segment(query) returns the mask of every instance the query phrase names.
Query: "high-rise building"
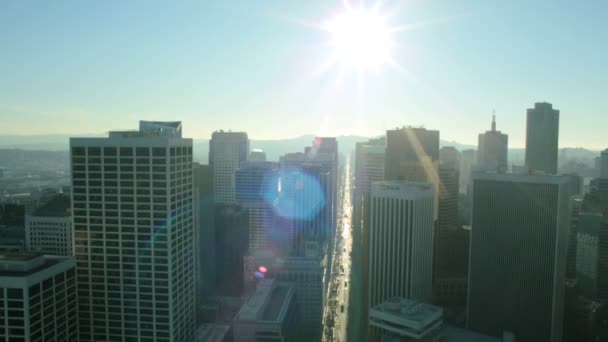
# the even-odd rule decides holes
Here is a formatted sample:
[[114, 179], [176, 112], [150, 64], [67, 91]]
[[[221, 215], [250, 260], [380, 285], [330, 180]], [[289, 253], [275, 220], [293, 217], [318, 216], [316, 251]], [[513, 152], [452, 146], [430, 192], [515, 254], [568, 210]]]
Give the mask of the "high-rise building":
[[608, 179], [608, 149], [606, 149], [601, 152], [600, 159], [600, 178], [607, 179]]
[[216, 245], [215, 253], [216, 259], [217, 280], [216, 287], [216, 295], [222, 296], [237, 297], [243, 295], [244, 277], [243, 279], [244, 262], [244, 258], [247, 254], [249, 237], [249, 216], [247, 208], [237, 205], [216, 206], [215, 215]]
[[[352, 243], [355, 250], [359, 245], [360, 249], [360, 260], [364, 261], [360, 264], [361, 272], [362, 302], [367, 304], [368, 289], [368, 276], [369, 272], [368, 268], [369, 250], [369, 223], [370, 207], [371, 187], [373, 182], [384, 181], [385, 151], [385, 137], [371, 139], [366, 142], [360, 142], [356, 144], [355, 167], [355, 183], [353, 201], [353, 239]], [[367, 307], [364, 305], [362, 309], [362, 317], [367, 317]]]
[[506, 171], [508, 167], [508, 135], [496, 130], [496, 120], [493, 114], [491, 130], [478, 135], [478, 165], [485, 170], [492, 171], [500, 170], [502, 171]]
[[80, 341], [150, 340], [159, 341], [192, 341], [195, 328], [195, 240], [193, 206], [192, 140], [182, 138], [181, 122], [153, 122], [141, 121], [139, 131], [111, 131], [108, 138], [70, 138], [72, 177], [72, 204], [75, 253], [78, 271], [78, 286]]
[[564, 285], [569, 226], [570, 222], [568, 180], [562, 176], [526, 174], [522, 175], [493, 173], [478, 173], [474, 175], [473, 194], [473, 213], [471, 233], [467, 324], [469, 328], [489, 335], [498, 336], [505, 330], [514, 332], [517, 341], [561, 341], [564, 304]]
[[550, 103], [542, 102], [540, 103], [535, 103], [535, 107], [527, 110], [526, 141], [526, 148], [525, 161], [527, 169], [533, 171], [541, 171], [550, 174], [557, 174], [558, 150], [559, 128], [559, 110], [554, 109]]
[[439, 178], [439, 131], [420, 128], [404, 127], [400, 129], [388, 130], [386, 134], [385, 175], [385, 180], [389, 181], [396, 180], [420, 182], [429, 182], [434, 185], [435, 197], [435, 212], [434, 217], [437, 218], [438, 204]]
[[332, 223], [333, 196], [332, 191], [335, 186], [333, 182], [334, 176], [338, 172], [334, 164], [334, 154], [320, 153], [313, 155], [309, 153], [290, 153], [280, 157], [280, 169], [281, 189], [275, 209], [280, 216], [293, 220], [294, 238], [294, 247], [298, 255], [303, 255], [304, 247], [307, 241], [315, 241], [321, 245], [325, 245], [333, 239], [336, 227]]
[[452, 147], [443, 147], [440, 152], [439, 176], [440, 180], [438, 205], [439, 203], [437, 226], [434, 244], [435, 249], [434, 262], [434, 286], [433, 284], [435, 302], [450, 308], [458, 306], [461, 312], [466, 300], [466, 290], [468, 255], [468, 233], [460, 227], [459, 216], [459, 185], [460, 153]]
[[38, 208], [30, 215], [26, 215], [25, 221], [26, 235], [26, 248], [28, 251], [61, 256], [69, 256], [73, 255], [73, 237], [70, 197], [59, 193], [42, 206]]
[[0, 254], [0, 318], [0, 341], [79, 341], [75, 262], [73, 257], [65, 257], [45, 256], [29, 253]]
[[215, 204], [230, 205], [236, 203], [236, 199], [234, 177], [234, 173], [239, 167], [242, 162], [246, 161], [249, 154], [249, 142], [247, 133], [243, 132], [233, 132], [217, 131], [212, 133], [212, 137], [209, 143], [209, 165], [211, 165], [213, 173], [214, 198]]
[[600, 248], [600, 233], [602, 228], [603, 216], [598, 213], [588, 213], [584, 212], [579, 214], [577, 225], [576, 264], [576, 275], [580, 292], [588, 298], [592, 299], [597, 298], [598, 290], [598, 265]]
[[476, 167], [477, 155], [477, 150], [472, 149], [468, 149], [461, 152], [460, 175], [460, 193], [467, 193], [469, 186], [473, 169]]
[[293, 221], [280, 215], [275, 209], [279, 196], [279, 185], [285, 188], [286, 182], [279, 177], [279, 163], [258, 161], [254, 162], [250, 161], [241, 164], [240, 168], [235, 171], [235, 178], [237, 202], [249, 210], [249, 254], [254, 255], [267, 254], [271, 256], [279, 257], [289, 255], [293, 245]]
[[[438, 242], [444, 238], [447, 238], [450, 232], [453, 232], [459, 229], [458, 222], [458, 208], [459, 186], [459, 160], [455, 156], [458, 152], [452, 147], [443, 147], [442, 151], [447, 150], [451, 152], [445, 154], [447, 158], [440, 160], [439, 173], [440, 184], [439, 185], [438, 216], [436, 237]], [[440, 249], [439, 245], [436, 246]]]
[[216, 282], [216, 242], [215, 215], [213, 195], [213, 178], [211, 166], [194, 163], [193, 166], [194, 190], [194, 209], [195, 245], [197, 249], [195, 261], [196, 274], [197, 308], [200, 308], [205, 301], [214, 291]]
[[381, 303], [388, 298], [399, 296], [425, 301], [430, 300], [432, 291], [433, 223], [434, 190], [430, 183], [398, 181], [373, 182], [371, 193], [371, 211], [369, 239], [370, 243], [369, 258], [369, 296], [367, 304], [369, 308]]

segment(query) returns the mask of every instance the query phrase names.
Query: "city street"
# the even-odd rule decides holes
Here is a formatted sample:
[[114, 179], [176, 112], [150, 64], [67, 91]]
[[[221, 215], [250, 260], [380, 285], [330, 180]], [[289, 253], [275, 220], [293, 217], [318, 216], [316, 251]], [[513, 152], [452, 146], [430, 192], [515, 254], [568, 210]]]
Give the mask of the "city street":
[[338, 218], [338, 225], [336, 233], [336, 240], [334, 246], [333, 257], [326, 306], [324, 314], [324, 326], [323, 341], [348, 341], [348, 336], [349, 314], [350, 310], [349, 303], [351, 284], [351, 255], [353, 240], [351, 225], [352, 221], [352, 196], [351, 192], [352, 186], [351, 182], [352, 178], [351, 171], [350, 158], [347, 158], [344, 168], [344, 173], [340, 183]]

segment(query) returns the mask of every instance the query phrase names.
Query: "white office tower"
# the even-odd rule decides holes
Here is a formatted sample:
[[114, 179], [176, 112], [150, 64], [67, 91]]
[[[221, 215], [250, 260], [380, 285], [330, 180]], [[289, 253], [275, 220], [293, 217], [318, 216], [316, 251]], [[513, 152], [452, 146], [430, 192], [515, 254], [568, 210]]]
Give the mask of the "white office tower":
[[25, 217], [26, 239], [26, 250], [33, 252], [62, 256], [69, 256], [73, 255], [73, 240], [72, 223], [70, 199], [68, 195], [59, 194], [56, 195], [41, 207], [37, 209], [31, 214]]
[[369, 259], [369, 292], [368, 307], [370, 308], [390, 298], [398, 296], [424, 301], [430, 301], [432, 290], [434, 187], [431, 183], [400, 181], [373, 182], [371, 193], [371, 216], [369, 238], [370, 242]]
[[236, 204], [235, 183], [234, 174], [242, 162], [246, 161], [249, 154], [249, 142], [247, 133], [243, 132], [233, 132], [217, 131], [212, 133], [212, 138], [209, 142], [209, 163], [212, 167], [213, 173], [213, 184], [214, 202], [217, 204], [231, 205]]
[[78, 332], [77, 293], [76, 287], [75, 262], [73, 257], [63, 257], [45, 256], [29, 253], [20, 253], [16, 254], [0, 254], [0, 341], [79, 341]]
[[181, 122], [140, 122], [140, 131], [111, 131], [108, 138], [70, 138], [73, 194], [74, 243], [78, 274], [80, 341], [192, 341], [195, 327], [195, 274], [194, 263], [195, 243], [193, 209], [192, 139], [181, 138]]
[[604, 179], [608, 179], [608, 149], [606, 149], [601, 152], [600, 161], [600, 178]]
[[473, 211], [470, 246], [470, 256], [467, 319], [467, 328], [497, 337], [505, 330], [514, 332], [517, 342], [551, 341], [558, 342], [562, 340], [567, 249], [570, 220], [570, 191], [567, 177], [539, 174], [514, 174], [480, 173], [473, 176]]

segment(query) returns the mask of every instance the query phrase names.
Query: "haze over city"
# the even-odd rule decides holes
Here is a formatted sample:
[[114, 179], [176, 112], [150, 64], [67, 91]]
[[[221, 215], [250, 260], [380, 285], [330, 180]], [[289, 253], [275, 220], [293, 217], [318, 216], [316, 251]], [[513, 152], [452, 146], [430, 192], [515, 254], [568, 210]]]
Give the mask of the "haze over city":
[[400, 66], [377, 65], [362, 73], [346, 70], [339, 65], [323, 68], [332, 53], [331, 34], [320, 27], [345, 10], [343, 1], [300, 1], [180, 2], [176, 3], [107, 1], [88, 3], [76, 1], [31, 2], [5, 1], [0, 4], [0, 38], [1, 46], [0, 110], [5, 134], [73, 134], [100, 133], [117, 128], [128, 128], [133, 120], [170, 118], [183, 121], [186, 135], [198, 138], [208, 138], [214, 129], [246, 130], [256, 139], [278, 139], [306, 134], [379, 136], [387, 129], [403, 125], [423, 126], [440, 130], [442, 138], [474, 145], [476, 134], [488, 128], [492, 111], [496, 110], [499, 129], [510, 134], [510, 146], [523, 148], [525, 112], [534, 102], [548, 101], [561, 111], [560, 146], [600, 149], [608, 107], [604, 98], [608, 51], [602, 42], [608, 40], [608, 30], [603, 15], [608, 9], [604, 1], [560, 3], [549, 1], [516, 1], [502, 2], [468, 1], [403, 1], [361, 2], [366, 9], [377, 9], [390, 33], [392, 60]]
[[0, 342], [608, 342], [608, 103], [605, 99], [608, 76], [608, 1], [355, 0], [159, 1], [0, 0]]

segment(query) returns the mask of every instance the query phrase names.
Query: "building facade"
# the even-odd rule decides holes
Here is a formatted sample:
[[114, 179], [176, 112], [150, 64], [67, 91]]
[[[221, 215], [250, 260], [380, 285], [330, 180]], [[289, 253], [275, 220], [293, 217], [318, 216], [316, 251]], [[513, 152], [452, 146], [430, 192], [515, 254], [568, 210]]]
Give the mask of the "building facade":
[[192, 341], [195, 328], [195, 240], [193, 206], [192, 140], [181, 137], [181, 122], [142, 122], [138, 131], [109, 132], [109, 138], [71, 138], [72, 202], [75, 253], [78, 271], [78, 285], [80, 341], [148, 340], [153, 341]]
[[71, 208], [70, 200], [69, 196], [61, 194], [54, 197], [41, 207], [37, 209], [31, 214], [25, 216], [25, 226], [26, 250], [33, 252], [62, 256], [69, 256], [73, 255], [73, 238]]
[[548, 174], [557, 174], [559, 127], [559, 110], [554, 109], [550, 103], [543, 102], [541, 103], [536, 103], [535, 107], [527, 110], [526, 141], [525, 163], [528, 170], [544, 172]]
[[470, 329], [494, 336], [500, 336], [504, 330], [514, 332], [517, 341], [561, 341], [565, 291], [564, 286], [570, 219], [568, 182], [566, 177], [543, 175], [524, 175], [489, 173], [474, 174], [473, 195], [473, 213], [471, 233], [467, 325]]
[[209, 165], [211, 165], [213, 173], [213, 185], [214, 203], [222, 205], [231, 205], [236, 204], [236, 199], [234, 177], [234, 173], [239, 167], [242, 162], [246, 161], [249, 154], [249, 142], [247, 133], [243, 132], [233, 132], [217, 131], [212, 133], [212, 137], [209, 143]]
[[431, 183], [423, 183], [399, 181], [385, 181], [372, 183], [371, 200], [371, 210], [369, 240], [369, 260], [368, 309], [392, 297], [398, 296], [422, 300], [430, 300], [432, 289], [433, 245], [433, 219], [434, 191]]
[[485, 170], [492, 171], [500, 170], [505, 171], [508, 169], [508, 135], [496, 130], [496, 124], [495, 115], [493, 117], [491, 130], [478, 135], [478, 165]]
[[0, 254], [0, 318], [0, 341], [22, 341], [26, 342], [47, 341], [79, 341], [75, 262], [73, 257], [65, 257], [45, 256], [29, 253], [20, 254]]

